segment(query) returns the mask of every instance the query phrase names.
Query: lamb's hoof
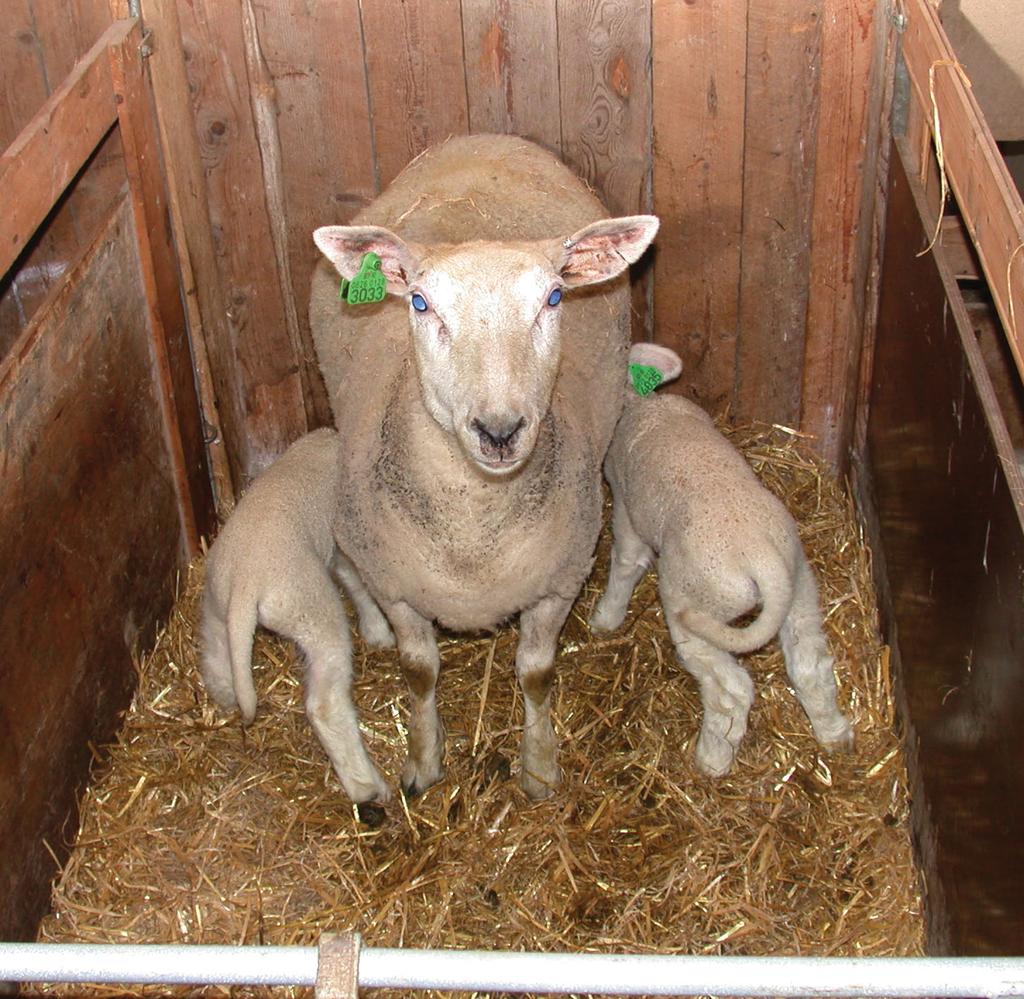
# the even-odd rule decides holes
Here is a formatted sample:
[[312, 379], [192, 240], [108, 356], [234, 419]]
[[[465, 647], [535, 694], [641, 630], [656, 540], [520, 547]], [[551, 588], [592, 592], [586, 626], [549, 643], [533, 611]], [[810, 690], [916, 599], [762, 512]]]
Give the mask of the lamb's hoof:
[[848, 720], [840, 715], [838, 723], [830, 727], [816, 730], [815, 734], [820, 744], [829, 752], [849, 752], [853, 750], [855, 742], [854, 732]]
[[614, 609], [605, 606], [600, 601], [589, 620], [590, 631], [597, 633], [614, 631], [619, 628], [625, 619], [625, 612], [619, 613]]
[[386, 819], [387, 815], [385, 808], [378, 802], [374, 801], [356, 803], [356, 809], [360, 822], [372, 829], [376, 829], [382, 826]]
[[724, 777], [731, 770], [735, 756], [735, 750], [729, 742], [717, 736], [702, 735], [698, 740], [695, 755], [695, 763], [699, 770], [706, 775], [713, 778]]

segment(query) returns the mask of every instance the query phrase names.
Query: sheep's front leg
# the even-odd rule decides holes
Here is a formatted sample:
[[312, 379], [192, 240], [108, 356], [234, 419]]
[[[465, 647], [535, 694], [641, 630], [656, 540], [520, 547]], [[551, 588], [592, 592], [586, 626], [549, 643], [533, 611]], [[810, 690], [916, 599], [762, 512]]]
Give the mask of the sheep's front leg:
[[633, 527], [624, 504], [616, 500], [613, 506], [613, 544], [607, 588], [590, 618], [590, 626], [593, 631], [611, 631], [619, 627], [625, 618], [632, 594], [637, 584], [653, 563], [655, 556], [654, 550], [641, 539]]
[[402, 773], [402, 788], [408, 798], [415, 797], [444, 777], [443, 763], [445, 732], [436, 704], [436, 685], [440, 664], [438, 648], [432, 624], [403, 601], [386, 608], [398, 645], [403, 673], [410, 691], [410, 713], [408, 731], [409, 749]]
[[520, 635], [516, 658], [516, 671], [524, 697], [525, 712], [521, 751], [521, 785], [528, 795], [535, 800], [552, 795], [560, 780], [560, 773], [557, 761], [557, 743], [551, 720], [551, 690], [554, 678], [554, 663], [559, 634], [573, 602], [560, 597], [547, 597], [531, 608], [523, 611], [520, 618]]

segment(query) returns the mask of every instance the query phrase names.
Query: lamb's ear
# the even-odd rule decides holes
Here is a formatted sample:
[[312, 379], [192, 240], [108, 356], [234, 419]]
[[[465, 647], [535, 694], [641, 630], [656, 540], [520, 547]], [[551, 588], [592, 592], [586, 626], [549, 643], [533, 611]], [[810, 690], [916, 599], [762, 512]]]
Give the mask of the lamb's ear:
[[630, 365], [637, 365], [654, 368], [662, 375], [660, 385], [679, 377], [682, 371], [682, 361], [678, 354], [671, 349], [660, 345], [648, 342], [640, 342], [632, 345], [629, 352], [628, 360]]
[[657, 216], [640, 215], [600, 220], [587, 226], [552, 248], [552, 259], [566, 286], [575, 287], [604, 281], [616, 276], [642, 255], [656, 235], [659, 225]]
[[359, 270], [366, 252], [374, 252], [380, 259], [382, 272], [387, 280], [387, 291], [392, 294], [403, 295], [409, 291], [408, 283], [419, 268], [419, 248], [404, 241], [389, 230], [381, 227], [361, 226], [357, 227], [335, 226], [325, 226], [314, 231], [313, 238], [317, 246], [343, 278], [351, 280]]

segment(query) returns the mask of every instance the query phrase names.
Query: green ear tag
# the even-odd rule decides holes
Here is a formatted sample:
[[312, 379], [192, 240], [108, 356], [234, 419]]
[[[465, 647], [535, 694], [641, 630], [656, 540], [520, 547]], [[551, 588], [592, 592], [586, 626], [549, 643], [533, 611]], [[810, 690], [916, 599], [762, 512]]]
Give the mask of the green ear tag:
[[362, 259], [359, 270], [346, 287], [343, 280], [341, 294], [350, 305], [368, 304], [382, 301], [385, 297], [387, 280], [381, 269], [381, 260], [374, 252], [367, 252]]
[[629, 375], [636, 393], [641, 396], [648, 396], [663, 381], [662, 373], [656, 368], [652, 366], [633, 364], [629, 364], [628, 369]]

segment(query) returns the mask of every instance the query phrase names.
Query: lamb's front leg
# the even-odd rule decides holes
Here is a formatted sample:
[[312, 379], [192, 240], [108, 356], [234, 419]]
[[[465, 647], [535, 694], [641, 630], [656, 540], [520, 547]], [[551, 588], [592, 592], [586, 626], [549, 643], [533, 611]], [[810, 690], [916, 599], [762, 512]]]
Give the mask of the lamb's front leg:
[[432, 624], [406, 603], [400, 602], [384, 608], [395, 634], [403, 671], [410, 693], [410, 713], [408, 731], [409, 747], [402, 773], [402, 788], [408, 798], [414, 797], [442, 779], [444, 775], [443, 763], [445, 732], [436, 704], [436, 685], [440, 664], [438, 648]]
[[619, 627], [625, 619], [634, 589], [653, 563], [655, 558], [654, 550], [638, 535], [621, 500], [616, 498], [613, 505], [613, 545], [610, 562], [609, 578], [605, 592], [596, 606], [589, 623], [594, 632], [612, 631]]
[[558, 638], [573, 601], [555, 596], [545, 598], [533, 607], [523, 611], [520, 618], [520, 635], [516, 658], [516, 671], [524, 696], [525, 714], [521, 750], [521, 785], [528, 795], [535, 800], [550, 796], [559, 783], [560, 773], [557, 761], [557, 743], [551, 720], [551, 691], [555, 670], [554, 664]]

